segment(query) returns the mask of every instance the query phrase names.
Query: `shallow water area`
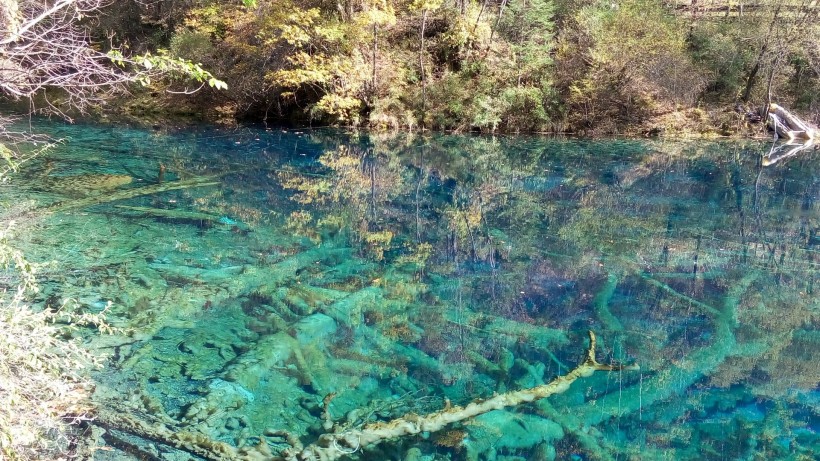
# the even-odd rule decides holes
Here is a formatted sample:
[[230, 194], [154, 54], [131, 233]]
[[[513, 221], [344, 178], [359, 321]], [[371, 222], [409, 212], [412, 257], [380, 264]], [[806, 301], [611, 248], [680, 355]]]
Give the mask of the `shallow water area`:
[[636, 460], [814, 459], [820, 453], [817, 356], [820, 307], [815, 285], [820, 264], [820, 181], [816, 152], [806, 152], [764, 168], [760, 159], [771, 147], [766, 143], [611, 140], [560, 140], [530, 137], [371, 135], [329, 130], [201, 129], [158, 131], [86, 125], [44, 124], [44, 130], [65, 142], [27, 164], [1, 188], [6, 217], [17, 222], [19, 246], [37, 267], [41, 290], [33, 304], [55, 307], [70, 299], [86, 312], [105, 312], [116, 334], [78, 331], [90, 347], [108, 356], [106, 368], [95, 373], [99, 411], [125, 415], [158, 431], [102, 424], [95, 459], [207, 459], [203, 454], [160, 437], [169, 432], [198, 434], [236, 447], [266, 444], [274, 455], [289, 447], [284, 430], [310, 445], [333, 423], [340, 431], [413, 413], [421, 415], [547, 382], [581, 362], [589, 329], [598, 335], [598, 361], [639, 364], [640, 371], [598, 372], [573, 384], [567, 392], [534, 403], [498, 410], [423, 436], [407, 437], [356, 450], [347, 458], [375, 460]]

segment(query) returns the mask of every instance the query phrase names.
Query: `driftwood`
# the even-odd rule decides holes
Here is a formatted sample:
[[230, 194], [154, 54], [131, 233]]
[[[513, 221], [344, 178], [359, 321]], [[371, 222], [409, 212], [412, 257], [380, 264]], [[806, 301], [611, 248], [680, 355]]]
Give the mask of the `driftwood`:
[[786, 142], [778, 146], [773, 145], [769, 153], [764, 157], [762, 162], [764, 166], [768, 166], [814, 146], [815, 142], [820, 135], [818, 128], [806, 122], [779, 105], [773, 103], [768, 106], [768, 123], [775, 133], [775, 142], [779, 138], [785, 138]]

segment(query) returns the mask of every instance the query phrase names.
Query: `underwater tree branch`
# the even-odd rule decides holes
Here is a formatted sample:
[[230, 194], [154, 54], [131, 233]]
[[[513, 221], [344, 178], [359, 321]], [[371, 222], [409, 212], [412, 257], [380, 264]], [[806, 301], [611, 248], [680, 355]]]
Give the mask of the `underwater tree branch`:
[[449, 407], [425, 416], [412, 414], [387, 422], [378, 422], [342, 432], [322, 435], [317, 442], [307, 447], [288, 450], [281, 459], [288, 461], [332, 461], [353, 453], [364, 447], [375, 445], [386, 440], [418, 434], [422, 432], [436, 432], [451, 424], [475, 417], [488, 412], [535, 401], [566, 391], [576, 379], [590, 376], [596, 371], [639, 370], [638, 365], [602, 364], [597, 361], [595, 355], [596, 338], [593, 332], [589, 331], [590, 343], [583, 362], [565, 375], [558, 377], [546, 384], [527, 389], [496, 395], [488, 399], [475, 401], [463, 407], [459, 406]]
[[104, 195], [100, 195], [65, 201], [55, 203], [44, 208], [33, 210], [37, 213], [43, 212], [48, 213], [59, 212], [68, 210], [88, 207], [136, 197], [170, 191], [199, 187], [204, 187], [218, 185], [220, 181], [216, 181], [212, 175], [208, 177], [197, 177], [189, 179], [150, 185], [136, 188], [119, 190]]
[[[594, 332], [588, 331], [590, 343], [586, 351], [583, 362], [568, 373], [540, 386], [497, 395], [485, 400], [477, 400], [465, 406], [448, 406], [441, 410], [427, 415], [409, 414], [391, 421], [368, 424], [359, 428], [324, 434], [314, 443], [305, 447], [295, 435], [286, 431], [269, 429], [265, 431], [266, 435], [284, 438], [292, 447], [275, 456], [264, 441], [256, 445], [237, 448], [225, 443], [213, 440], [201, 433], [177, 429], [174, 421], [164, 413], [160, 404], [149, 404], [149, 414], [164, 416], [158, 421], [149, 422], [129, 415], [130, 411], [125, 411], [113, 402], [96, 415], [96, 423], [108, 429], [114, 429], [177, 448], [210, 460], [280, 461], [334, 461], [355, 453], [363, 448], [381, 443], [387, 440], [441, 430], [451, 424], [463, 421], [496, 410], [540, 400], [553, 395], [565, 392], [577, 379], [591, 376], [596, 371], [640, 370], [638, 365], [600, 364], [595, 357], [596, 338]], [[143, 402], [147, 399], [141, 396]]]
[[679, 292], [670, 286], [656, 279], [648, 274], [641, 274], [641, 277], [647, 282], [655, 286], [665, 292], [682, 299], [697, 307], [701, 308], [705, 313], [710, 315], [713, 319], [721, 316], [721, 311], [711, 306]]
[[746, 292], [760, 275], [760, 271], [750, 271], [737, 283], [733, 285], [724, 299], [719, 316], [714, 318], [714, 339], [712, 343], [687, 354], [684, 361], [671, 364], [665, 368], [654, 370], [652, 376], [643, 378], [641, 382], [620, 388], [615, 392], [597, 398], [594, 410], [584, 407], [579, 407], [570, 415], [566, 415], [566, 421], [574, 421], [572, 425], [576, 427], [597, 425], [610, 418], [622, 416], [638, 411], [684, 390], [705, 376], [710, 376], [729, 356], [760, 354], [755, 343], [740, 343], [735, 336], [737, 310], [742, 294]]

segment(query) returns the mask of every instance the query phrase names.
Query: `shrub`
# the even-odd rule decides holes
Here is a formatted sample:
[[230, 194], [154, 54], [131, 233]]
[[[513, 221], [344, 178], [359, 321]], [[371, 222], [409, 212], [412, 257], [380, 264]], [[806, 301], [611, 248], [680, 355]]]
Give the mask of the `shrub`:
[[210, 34], [198, 31], [189, 31], [185, 30], [174, 35], [170, 43], [170, 51], [172, 56], [198, 62], [204, 57], [213, 53], [214, 47], [211, 42]]
[[[462, 131], [468, 128], [466, 121], [470, 121], [468, 115], [472, 105], [472, 101], [475, 95], [471, 93], [467, 82], [458, 73], [446, 72], [438, 79], [430, 82], [427, 87], [426, 106], [417, 108], [421, 114], [419, 118], [425, 120], [425, 124], [428, 128]], [[421, 92], [418, 88], [414, 99], [420, 107], [422, 98]]]
[[502, 108], [502, 119], [508, 131], [542, 131], [547, 129], [550, 122], [550, 118], [547, 108], [552, 99], [551, 94], [539, 88], [531, 86], [505, 88], [502, 92], [499, 101]]
[[559, 77], [570, 111], [571, 122], [576, 128], [593, 127], [607, 131], [617, 131], [617, 124], [639, 123], [649, 116], [674, 109], [678, 104], [692, 104], [705, 85], [688, 55], [684, 23], [671, 16], [657, 0], [631, 0], [613, 6], [608, 3], [596, 3], [579, 9], [575, 15], [572, 28], [563, 32], [563, 36], [559, 41], [558, 58], [562, 72], [571, 71], [576, 75]]
[[0, 299], [0, 413], [0, 459], [17, 460], [68, 459], [76, 448], [73, 440], [76, 434], [74, 424], [90, 418], [91, 408], [88, 401], [89, 383], [83, 372], [100, 364], [100, 359], [89, 352], [76, 340], [70, 339], [70, 330], [84, 324], [95, 323], [107, 329], [100, 315], [74, 315], [68, 305], [55, 310], [35, 311], [25, 303], [26, 295], [37, 291], [33, 268], [19, 251], [9, 245], [9, 229], [0, 232], [0, 264], [5, 269], [4, 278], [17, 287], [11, 292], [5, 291]]

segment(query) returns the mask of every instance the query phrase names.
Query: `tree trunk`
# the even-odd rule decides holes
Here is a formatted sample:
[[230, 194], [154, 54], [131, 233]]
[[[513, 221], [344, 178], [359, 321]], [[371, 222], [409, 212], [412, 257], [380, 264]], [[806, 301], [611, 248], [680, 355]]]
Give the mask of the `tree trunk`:
[[376, 70], [377, 60], [376, 56], [377, 52], [377, 25], [374, 21], [373, 28], [372, 57], [372, 72], [371, 76], [372, 96], [376, 97], [375, 96], [376, 90]]
[[498, 17], [496, 21], [495, 26], [492, 28], [491, 33], [489, 40], [488, 47], [488, 51], [494, 38], [495, 33], [498, 27], [503, 16], [504, 11], [508, 0], [502, 0], [499, 11]]
[[472, 31], [473, 35], [474, 35], [481, 18], [485, 10], [488, 3], [488, 0], [484, 0], [482, 4], [482, 6], [477, 17]]
[[748, 76], [743, 95], [741, 99], [744, 103], [748, 102], [756, 79], [757, 74], [760, 68], [761, 62], [766, 51], [768, 46], [768, 40], [761, 48], [760, 52], [754, 66], [753, 67]]
[[425, 42], [425, 33], [428, 10], [422, 10], [422, 20], [420, 32], [420, 45], [419, 56], [420, 70], [422, 89], [422, 114], [420, 126], [425, 129], [426, 105], [426, 83], [424, 62]]
[[781, 6], [778, 6], [775, 11], [767, 33], [765, 41], [761, 48], [760, 52], [754, 65], [747, 78], [746, 84], [743, 95], [741, 99], [745, 103], [749, 101], [761, 64], [768, 49], [773, 29], [777, 22]]
[[768, 121], [779, 136], [784, 137], [791, 141], [797, 140], [810, 141], [814, 140], [817, 129], [779, 105], [773, 103], [768, 106]]

